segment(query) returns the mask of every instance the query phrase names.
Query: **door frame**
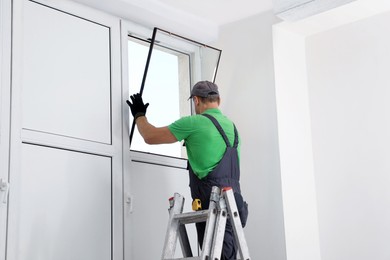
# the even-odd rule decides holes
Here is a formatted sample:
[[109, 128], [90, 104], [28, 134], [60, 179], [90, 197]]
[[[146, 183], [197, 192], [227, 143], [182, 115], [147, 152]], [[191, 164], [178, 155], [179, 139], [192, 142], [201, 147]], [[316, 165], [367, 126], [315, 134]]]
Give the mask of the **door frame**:
[[12, 4], [11, 0], [2, 0], [0, 3], [0, 186], [3, 184], [0, 191], [0, 260], [5, 260], [8, 210], [8, 196], [9, 170], [9, 148], [10, 144], [9, 140], [10, 134], [10, 114], [11, 76], [11, 36]]

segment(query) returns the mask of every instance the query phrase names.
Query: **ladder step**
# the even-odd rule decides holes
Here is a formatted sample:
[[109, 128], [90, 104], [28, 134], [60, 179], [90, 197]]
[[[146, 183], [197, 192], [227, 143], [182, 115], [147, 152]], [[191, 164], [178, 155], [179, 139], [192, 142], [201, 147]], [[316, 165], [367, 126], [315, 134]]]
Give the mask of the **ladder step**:
[[183, 213], [179, 214], [175, 214], [173, 218], [174, 220], [178, 220], [180, 222], [178, 223], [185, 224], [196, 223], [203, 222], [207, 220], [209, 215], [210, 210], [202, 210], [200, 211]]
[[197, 256], [193, 257], [189, 257], [181, 258], [177, 258], [163, 259], [166, 260], [188, 260], [186, 259], [195, 260], [201, 260], [201, 257]]

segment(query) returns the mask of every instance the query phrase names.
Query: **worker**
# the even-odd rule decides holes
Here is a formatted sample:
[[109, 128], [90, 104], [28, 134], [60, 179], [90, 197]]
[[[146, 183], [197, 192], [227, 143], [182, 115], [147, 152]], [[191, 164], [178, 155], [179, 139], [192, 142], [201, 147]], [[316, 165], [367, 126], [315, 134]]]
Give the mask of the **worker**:
[[[190, 98], [194, 104], [196, 115], [182, 117], [168, 126], [160, 127], [156, 127], [147, 121], [146, 112], [149, 102], [145, 105], [140, 94], [135, 94], [130, 97], [131, 101], [126, 101], [130, 108], [139, 132], [147, 144], [161, 144], [172, 143], [184, 140], [188, 158], [188, 165], [191, 195], [193, 200], [197, 199], [201, 200], [202, 209], [208, 209], [212, 186], [225, 187], [232, 187], [234, 192], [235, 197], [242, 224], [245, 227], [248, 214], [248, 205], [242, 198], [239, 180], [240, 178], [239, 160], [240, 142], [238, 132], [233, 122], [223, 115], [219, 108], [220, 102], [219, 90], [217, 85], [208, 81], [200, 81], [193, 86]], [[237, 251], [237, 247], [233, 232], [232, 224], [229, 219], [227, 222], [221, 259], [226, 260], [236, 259]], [[199, 244], [202, 246], [206, 222], [196, 224]]]

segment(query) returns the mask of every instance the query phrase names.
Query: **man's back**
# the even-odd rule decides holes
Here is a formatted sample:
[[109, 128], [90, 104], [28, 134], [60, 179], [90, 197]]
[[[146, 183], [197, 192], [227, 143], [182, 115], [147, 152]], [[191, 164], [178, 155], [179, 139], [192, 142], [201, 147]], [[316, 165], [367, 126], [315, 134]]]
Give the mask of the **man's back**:
[[[221, 159], [226, 149], [226, 145], [221, 135], [211, 121], [207, 118], [201, 115], [193, 115], [195, 116], [184, 117], [180, 119], [168, 126], [173, 135], [180, 141], [185, 140], [187, 152], [190, 164], [198, 178], [204, 178], [211, 171], [215, 168]], [[231, 145], [234, 141], [234, 130], [233, 123], [227, 117], [223, 115], [219, 109], [214, 108], [204, 111], [204, 113], [211, 115], [217, 120], [225, 132]]]

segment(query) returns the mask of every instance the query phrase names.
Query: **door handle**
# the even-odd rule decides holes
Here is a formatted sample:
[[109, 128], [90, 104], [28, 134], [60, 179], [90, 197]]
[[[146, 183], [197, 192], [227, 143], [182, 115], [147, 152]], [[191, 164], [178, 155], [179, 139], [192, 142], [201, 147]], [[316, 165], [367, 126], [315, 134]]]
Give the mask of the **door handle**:
[[7, 203], [9, 188], [9, 183], [6, 181], [2, 179], [0, 179], [0, 193], [4, 193], [3, 203], [5, 204]]

